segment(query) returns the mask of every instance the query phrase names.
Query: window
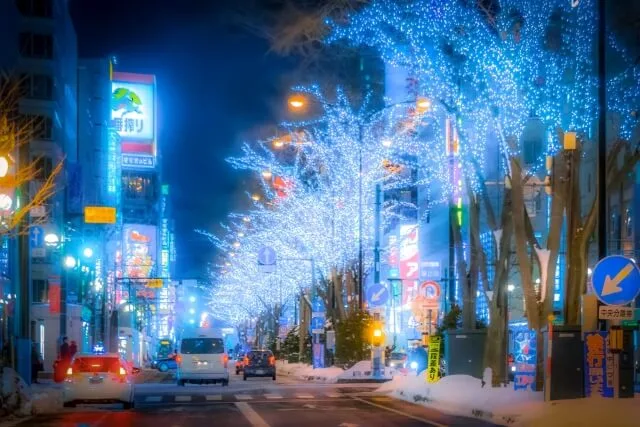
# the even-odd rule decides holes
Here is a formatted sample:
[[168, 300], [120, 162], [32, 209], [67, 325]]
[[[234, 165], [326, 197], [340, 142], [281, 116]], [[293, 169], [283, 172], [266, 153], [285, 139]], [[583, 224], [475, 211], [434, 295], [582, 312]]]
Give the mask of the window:
[[32, 161], [36, 163], [36, 175], [35, 179], [37, 180], [44, 181], [50, 176], [53, 170], [53, 162], [51, 158], [42, 156], [44, 157], [33, 158]]
[[27, 125], [32, 127], [32, 137], [35, 139], [49, 140], [53, 139], [53, 122], [51, 118], [46, 116], [36, 115], [28, 115], [24, 117]]
[[122, 180], [122, 190], [126, 199], [140, 200], [151, 199], [154, 197], [154, 181], [151, 175], [147, 174], [135, 173], [123, 173]]
[[51, 18], [53, 15], [53, 0], [16, 0], [16, 5], [20, 13], [24, 16], [36, 17], [45, 18]]
[[224, 353], [224, 349], [223, 340], [219, 338], [190, 338], [186, 339], [183, 339], [181, 343], [181, 353], [186, 354], [220, 354]]
[[49, 34], [41, 34], [24, 32], [20, 34], [19, 40], [20, 46], [20, 54], [25, 57], [47, 59], [53, 59], [53, 37]]
[[53, 96], [53, 92], [54, 86], [52, 77], [48, 75], [36, 74], [38, 75], [26, 75], [22, 77], [23, 91], [25, 97], [32, 99], [52, 100]]
[[72, 369], [74, 372], [91, 373], [107, 373], [119, 374], [121, 366], [119, 358], [114, 357], [82, 357], [77, 359], [73, 362]]
[[33, 302], [36, 303], [48, 303], [48, 290], [47, 281], [39, 279], [32, 280]]

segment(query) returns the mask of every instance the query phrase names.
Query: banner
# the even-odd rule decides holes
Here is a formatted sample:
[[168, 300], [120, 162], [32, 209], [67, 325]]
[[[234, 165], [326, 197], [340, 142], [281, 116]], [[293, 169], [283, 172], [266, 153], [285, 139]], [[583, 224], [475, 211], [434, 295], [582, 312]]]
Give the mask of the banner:
[[429, 336], [428, 356], [427, 379], [426, 377], [428, 383], [435, 383], [439, 381], [440, 377], [440, 356], [441, 336]]
[[614, 394], [613, 383], [613, 354], [608, 351], [607, 332], [601, 331], [599, 332], [588, 332], [584, 334], [585, 352], [585, 397], [591, 397], [595, 396], [612, 398]]
[[513, 354], [515, 370], [514, 375], [514, 390], [525, 390], [530, 387], [534, 392], [535, 386], [536, 364], [536, 332], [527, 328], [514, 329], [514, 347]]
[[48, 291], [49, 307], [49, 312], [53, 314], [59, 314], [61, 310], [61, 288], [59, 284], [51, 284], [50, 282]]

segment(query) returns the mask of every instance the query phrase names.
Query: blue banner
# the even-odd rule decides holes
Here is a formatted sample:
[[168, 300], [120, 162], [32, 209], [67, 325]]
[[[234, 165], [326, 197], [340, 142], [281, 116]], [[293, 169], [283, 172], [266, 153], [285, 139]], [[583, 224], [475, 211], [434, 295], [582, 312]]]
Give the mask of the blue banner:
[[585, 397], [591, 397], [596, 396], [612, 398], [614, 394], [613, 383], [613, 354], [608, 351], [608, 333], [603, 331], [597, 332], [588, 332], [584, 334], [585, 356]]
[[536, 332], [527, 328], [517, 328], [513, 330], [514, 336], [514, 344], [513, 354], [515, 371], [514, 372], [514, 390], [525, 390], [529, 388], [535, 391], [536, 359]]

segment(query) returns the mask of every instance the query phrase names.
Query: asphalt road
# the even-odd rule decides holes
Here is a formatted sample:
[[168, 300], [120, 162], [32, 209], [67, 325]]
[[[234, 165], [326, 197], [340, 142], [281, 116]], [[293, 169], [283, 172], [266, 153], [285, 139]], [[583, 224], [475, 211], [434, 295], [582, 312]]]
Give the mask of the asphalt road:
[[475, 419], [449, 416], [433, 410], [374, 393], [375, 386], [368, 384], [331, 385], [303, 383], [281, 376], [275, 382], [270, 379], [250, 379], [246, 382], [232, 374], [229, 386], [191, 386], [179, 387], [167, 380], [136, 385], [136, 409], [126, 412], [117, 406], [81, 406], [53, 415], [44, 415], [23, 421], [19, 426], [55, 427], [200, 427], [206, 425], [248, 427], [312, 427], [427, 426], [488, 426], [492, 424]]

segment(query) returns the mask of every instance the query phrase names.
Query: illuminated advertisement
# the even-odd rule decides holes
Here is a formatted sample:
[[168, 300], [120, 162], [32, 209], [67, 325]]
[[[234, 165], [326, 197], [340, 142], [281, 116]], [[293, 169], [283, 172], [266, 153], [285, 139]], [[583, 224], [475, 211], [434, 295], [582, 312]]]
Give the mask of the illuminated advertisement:
[[112, 83], [111, 116], [112, 127], [119, 136], [121, 143], [122, 165], [125, 168], [141, 169], [155, 167], [156, 147], [156, 99], [155, 76], [127, 73], [114, 73]]
[[613, 377], [614, 364], [613, 355], [608, 348], [608, 332], [597, 331], [599, 332], [588, 332], [584, 334], [585, 356], [585, 397], [605, 397], [610, 398], [614, 396]]
[[400, 277], [403, 281], [403, 305], [407, 304], [412, 302], [416, 295], [417, 289], [417, 281], [419, 278], [419, 259], [418, 236], [418, 229], [416, 225], [402, 225], [400, 228], [400, 234], [399, 267]]
[[525, 327], [514, 329], [514, 347], [513, 354], [515, 371], [514, 372], [514, 390], [520, 390], [535, 389], [536, 359], [536, 332]]
[[160, 215], [161, 219], [160, 234], [161, 243], [160, 262], [160, 276], [164, 278], [169, 278], [170, 250], [170, 242], [169, 221], [167, 217], [167, 207], [169, 191], [169, 185], [162, 185], [162, 193], [160, 201]]
[[124, 238], [124, 264], [125, 276], [128, 278], [148, 278], [152, 276], [156, 260], [156, 227], [151, 225], [144, 225], [126, 224], [123, 226]]

